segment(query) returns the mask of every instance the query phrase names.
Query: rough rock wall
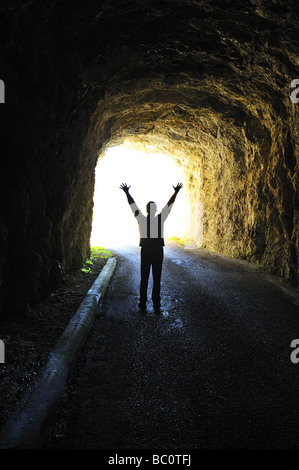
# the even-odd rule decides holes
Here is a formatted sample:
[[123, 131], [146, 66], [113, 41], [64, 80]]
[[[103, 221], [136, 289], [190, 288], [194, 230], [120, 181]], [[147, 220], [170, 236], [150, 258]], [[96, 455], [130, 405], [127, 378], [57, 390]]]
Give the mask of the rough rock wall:
[[[179, 164], [184, 166], [187, 175], [191, 212], [202, 202], [204, 209], [204, 247], [259, 262], [268, 270], [298, 285], [298, 108], [290, 100], [290, 82], [298, 76], [299, 54], [296, 44], [299, 29], [294, 15], [296, 1], [253, 0], [244, 2], [216, 0], [211, 4], [201, 0], [117, 0], [113, 2], [56, 0], [32, 1], [10, 0], [0, 7], [1, 27], [0, 74], [6, 85], [6, 103], [0, 106], [1, 131], [0, 274], [0, 310], [23, 311], [58, 284], [63, 269], [67, 271], [79, 266], [88, 253], [91, 224], [94, 168], [97, 157], [108, 145], [120, 143], [125, 139], [135, 145], [175, 154]], [[191, 219], [189, 230], [195, 225]]]
[[55, 2], [7, 2], [1, 8], [1, 72], [5, 85], [5, 104], [1, 106], [1, 160], [0, 265], [0, 309], [5, 313], [11, 311], [16, 313], [28, 311], [31, 305], [47, 294], [60, 283], [64, 271], [80, 267], [89, 252], [89, 234], [91, 223], [94, 176], [91, 170], [95, 163], [95, 155], [84, 154], [83, 138], [89, 128], [91, 106], [87, 104], [79, 79], [79, 63], [65, 35], [66, 31], [57, 12], [50, 8]]

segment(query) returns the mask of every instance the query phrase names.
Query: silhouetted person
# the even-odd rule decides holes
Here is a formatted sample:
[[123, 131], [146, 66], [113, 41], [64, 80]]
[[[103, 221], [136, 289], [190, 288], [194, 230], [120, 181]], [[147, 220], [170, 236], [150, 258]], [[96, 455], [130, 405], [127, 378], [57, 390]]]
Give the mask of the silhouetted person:
[[146, 205], [147, 212], [147, 216], [143, 215], [129, 192], [130, 186], [128, 188], [127, 184], [123, 184], [119, 187], [125, 192], [132, 211], [138, 222], [140, 234], [141, 258], [141, 271], [140, 294], [140, 299], [138, 306], [142, 309], [146, 309], [148, 284], [150, 269], [152, 266], [153, 284], [152, 297], [153, 305], [155, 310], [160, 310], [160, 285], [163, 259], [164, 235], [164, 223], [168, 216], [172, 208], [174, 202], [179, 191], [183, 186], [180, 182], [174, 189], [174, 193], [169, 200], [167, 204], [163, 209], [160, 214], [156, 215], [157, 207], [155, 203], [151, 201]]

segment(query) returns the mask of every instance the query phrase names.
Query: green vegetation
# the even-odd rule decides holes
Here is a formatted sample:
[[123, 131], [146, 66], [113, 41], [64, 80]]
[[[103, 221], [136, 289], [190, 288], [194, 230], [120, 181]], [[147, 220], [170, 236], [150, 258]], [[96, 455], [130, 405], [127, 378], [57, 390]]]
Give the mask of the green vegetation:
[[81, 268], [81, 271], [88, 274], [92, 272], [91, 269], [95, 261], [99, 260], [100, 259], [106, 259], [112, 256], [112, 252], [102, 247], [96, 246], [95, 247], [91, 247], [91, 254], [90, 258], [85, 261], [85, 264], [83, 268]]
[[93, 247], [91, 247], [91, 257], [90, 259], [92, 260], [100, 258], [106, 258], [104, 259], [111, 257], [112, 255], [111, 251], [105, 249], [105, 248], [97, 246]]
[[91, 273], [91, 269], [83, 268], [81, 268], [81, 271], [85, 273]]
[[173, 237], [168, 238], [168, 240], [176, 243], [182, 245], [193, 245], [195, 244], [194, 240], [186, 238], [182, 238], [175, 236], [171, 236]]

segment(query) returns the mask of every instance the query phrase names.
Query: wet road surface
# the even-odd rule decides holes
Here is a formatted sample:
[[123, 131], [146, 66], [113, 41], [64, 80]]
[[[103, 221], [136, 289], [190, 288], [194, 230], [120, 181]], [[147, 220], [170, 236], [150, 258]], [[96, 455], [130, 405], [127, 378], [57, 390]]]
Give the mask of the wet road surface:
[[116, 253], [118, 261], [116, 270], [87, 341], [82, 351], [67, 390], [60, 403], [44, 448], [121, 449], [277, 448], [299, 448], [299, 411], [298, 399], [299, 365], [291, 363], [291, 341], [299, 336], [299, 303], [290, 291], [258, 269], [248, 264], [193, 248], [188, 249], [172, 245], [166, 247], [162, 277], [162, 311], [159, 315], [152, 310], [151, 302], [145, 314], [138, 309], [139, 271], [139, 247], [120, 248]]

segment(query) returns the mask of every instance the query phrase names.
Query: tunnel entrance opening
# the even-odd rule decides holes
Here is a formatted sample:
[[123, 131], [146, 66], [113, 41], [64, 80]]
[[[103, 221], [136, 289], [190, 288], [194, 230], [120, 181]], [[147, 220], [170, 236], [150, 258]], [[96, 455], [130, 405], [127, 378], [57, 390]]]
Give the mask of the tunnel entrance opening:
[[[120, 188], [120, 183], [126, 183], [131, 186], [130, 193], [143, 213], [146, 213], [146, 204], [150, 201], [155, 201], [160, 212], [173, 194], [173, 186], [180, 182], [185, 183], [185, 177], [184, 170], [171, 157], [157, 153], [142, 152], [123, 145], [109, 148], [99, 161], [95, 170], [96, 178], [94, 197], [93, 223], [90, 244], [94, 246], [104, 246], [108, 248], [123, 245], [139, 245], [139, 234], [137, 221], [135, 220], [128, 204], [126, 196]], [[186, 195], [185, 185], [176, 201], [165, 227], [165, 238], [178, 237], [184, 237], [186, 232]]]

